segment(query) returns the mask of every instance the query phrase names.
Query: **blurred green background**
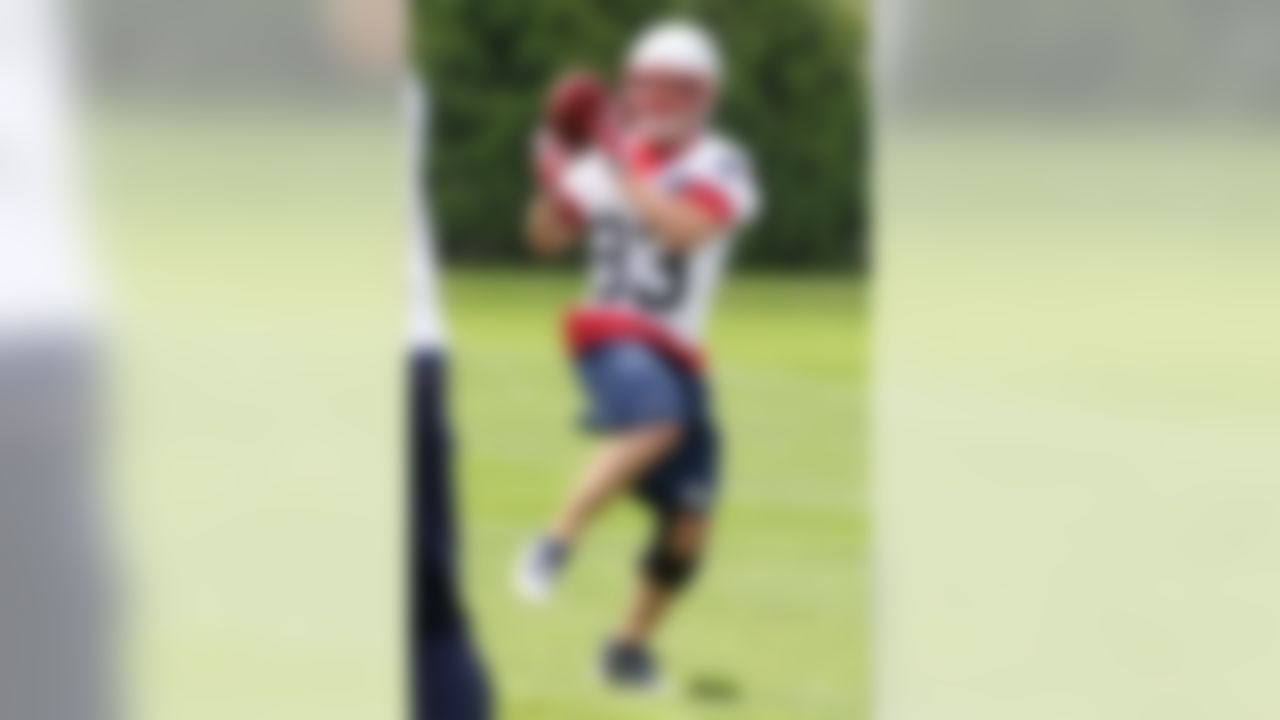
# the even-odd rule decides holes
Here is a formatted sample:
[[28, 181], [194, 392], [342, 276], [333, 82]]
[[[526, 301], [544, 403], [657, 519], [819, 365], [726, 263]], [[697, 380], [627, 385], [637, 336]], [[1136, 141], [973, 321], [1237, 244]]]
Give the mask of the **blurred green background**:
[[435, 100], [435, 155], [431, 169], [433, 193], [450, 259], [472, 263], [509, 263], [524, 258], [515, 226], [529, 192], [528, 140], [539, 116], [542, 94], [559, 72], [570, 66], [585, 66], [613, 78], [632, 38], [644, 25], [664, 16], [696, 17], [714, 31], [723, 46], [730, 70], [722, 107], [723, 126], [752, 150], [766, 195], [768, 212], [740, 244], [739, 261], [755, 267], [860, 269], [865, 263], [865, 103], [862, 73], [865, 20], [862, 2], [851, 0], [518, 0], [418, 0], [415, 24], [419, 63], [429, 77]]

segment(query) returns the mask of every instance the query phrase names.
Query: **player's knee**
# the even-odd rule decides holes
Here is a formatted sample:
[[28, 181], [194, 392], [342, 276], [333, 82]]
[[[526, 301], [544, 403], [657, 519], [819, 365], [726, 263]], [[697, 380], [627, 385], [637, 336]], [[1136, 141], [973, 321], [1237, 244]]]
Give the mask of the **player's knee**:
[[648, 551], [643, 562], [644, 577], [657, 586], [670, 591], [678, 591], [688, 586], [696, 578], [700, 565], [700, 552], [682, 552], [668, 548], [665, 544]]

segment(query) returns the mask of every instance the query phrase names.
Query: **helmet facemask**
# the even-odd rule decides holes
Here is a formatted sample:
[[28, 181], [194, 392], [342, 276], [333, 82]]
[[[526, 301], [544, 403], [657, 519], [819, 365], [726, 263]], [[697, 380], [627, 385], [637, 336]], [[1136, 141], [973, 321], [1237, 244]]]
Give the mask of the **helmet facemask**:
[[627, 128], [644, 139], [661, 144], [678, 144], [699, 133], [708, 122], [714, 110], [716, 90], [706, 79], [678, 72], [657, 70], [632, 72], [625, 78], [621, 98], [622, 115]]
[[721, 82], [721, 60], [719, 51], [711, 35], [699, 25], [681, 21], [667, 21], [653, 26], [644, 32], [632, 47], [627, 63], [621, 97], [622, 115], [628, 129], [651, 141], [666, 145], [682, 143], [697, 134], [707, 123], [713, 111]]

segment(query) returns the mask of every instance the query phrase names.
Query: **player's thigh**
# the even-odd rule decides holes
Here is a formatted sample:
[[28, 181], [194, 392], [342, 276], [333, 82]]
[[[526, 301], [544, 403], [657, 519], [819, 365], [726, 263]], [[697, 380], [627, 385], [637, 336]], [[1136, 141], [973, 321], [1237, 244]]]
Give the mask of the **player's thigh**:
[[672, 517], [684, 514], [711, 515], [718, 501], [720, 473], [717, 435], [709, 422], [699, 420], [684, 424], [674, 449], [649, 472], [638, 488], [639, 496], [659, 514]]
[[683, 430], [681, 424], [675, 421], [663, 420], [653, 422], [640, 427], [617, 431], [609, 435], [605, 445], [618, 457], [621, 465], [642, 470], [651, 467], [670, 455], [678, 446], [681, 440]]

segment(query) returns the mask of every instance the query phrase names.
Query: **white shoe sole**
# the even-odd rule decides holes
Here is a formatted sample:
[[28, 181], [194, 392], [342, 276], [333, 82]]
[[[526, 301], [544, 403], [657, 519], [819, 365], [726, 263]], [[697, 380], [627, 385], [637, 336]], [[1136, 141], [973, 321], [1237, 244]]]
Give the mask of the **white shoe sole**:
[[529, 605], [542, 606], [549, 603], [552, 595], [552, 588], [550, 584], [536, 577], [528, 570], [530, 551], [526, 548], [518, 554], [513, 567], [511, 580], [513, 589], [517, 597]]

